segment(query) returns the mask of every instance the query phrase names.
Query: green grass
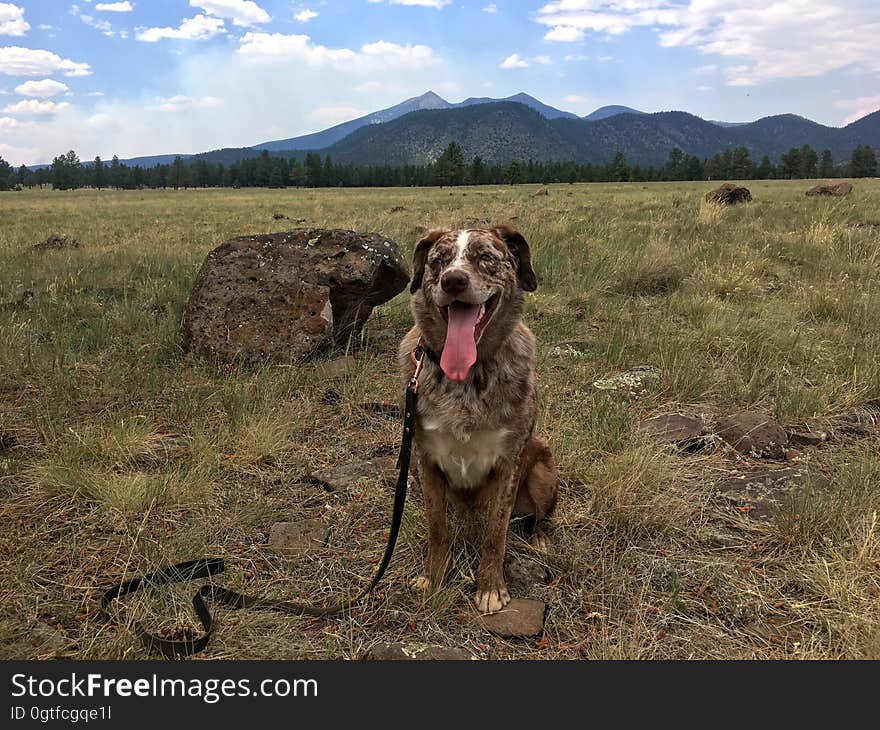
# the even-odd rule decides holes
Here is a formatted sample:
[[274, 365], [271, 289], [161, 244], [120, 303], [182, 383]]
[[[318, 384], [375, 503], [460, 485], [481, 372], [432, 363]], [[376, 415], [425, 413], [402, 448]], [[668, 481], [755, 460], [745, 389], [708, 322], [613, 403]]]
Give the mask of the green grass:
[[[349, 372], [329, 383], [314, 364], [280, 363], [254, 370], [226, 369], [183, 355], [179, 347], [186, 296], [206, 253], [229, 237], [280, 230], [296, 224], [271, 219], [276, 210], [305, 225], [382, 232], [411, 254], [420, 228], [511, 222], [530, 240], [541, 287], [528, 298], [526, 318], [539, 340], [540, 431], [553, 448], [563, 482], [548, 584], [528, 591], [550, 605], [545, 641], [497, 641], [478, 627], [470, 601], [480, 533], [463, 527], [447, 586], [425, 605], [405, 586], [420, 570], [426, 536], [417, 491], [407, 512], [403, 540], [381, 595], [351, 617], [323, 623], [256, 612], [221, 613], [221, 626], [207, 657], [353, 658], [377, 640], [463, 645], [482, 656], [513, 658], [600, 657], [880, 657], [880, 469], [877, 430], [793, 454], [829, 475], [832, 486], [766, 525], [732, 514], [714, 486], [728, 474], [755, 466], [718, 447], [687, 457], [646, 442], [636, 431], [640, 419], [670, 410], [714, 417], [752, 407], [771, 413], [783, 423], [827, 423], [880, 396], [880, 230], [853, 225], [876, 219], [880, 181], [858, 181], [851, 197], [829, 200], [804, 197], [809, 182], [750, 182], [754, 203], [723, 209], [701, 202], [707, 183], [553, 185], [547, 198], [532, 198], [533, 187], [440, 189], [34, 192], [0, 194], [0, 432], [15, 443], [0, 454], [0, 519], [0, 656], [49, 656], [35, 636], [46, 626], [56, 627], [68, 656], [116, 658], [144, 656], [131, 631], [109, 625], [97, 614], [93, 588], [131, 573], [202, 555], [225, 555], [233, 569], [223, 582], [267, 595], [328, 599], [364, 583], [383, 544], [391, 495], [378, 478], [363, 480], [345, 493], [329, 494], [307, 482], [311, 471], [395, 452], [400, 426], [358, 407], [362, 402], [397, 402], [396, 343], [411, 324], [406, 293], [375, 311]], [[319, 518], [331, 528], [328, 548], [298, 559], [271, 556], [257, 539], [274, 521]], [[592, 382], [641, 364], [661, 374], [656, 389], [633, 401], [593, 390]], [[190, 622], [187, 587], [132, 601], [126, 621], [147, 611], [169, 626]], [[29, 248], [55, 231], [75, 237], [81, 248], [36, 253]], [[555, 342], [578, 339], [589, 343], [578, 357], [553, 354]], [[705, 536], [719, 527], [735, 531], [741, 541], [722, 547]], [[330, 386], [342, 397], [329, 406], [322, 397]]]

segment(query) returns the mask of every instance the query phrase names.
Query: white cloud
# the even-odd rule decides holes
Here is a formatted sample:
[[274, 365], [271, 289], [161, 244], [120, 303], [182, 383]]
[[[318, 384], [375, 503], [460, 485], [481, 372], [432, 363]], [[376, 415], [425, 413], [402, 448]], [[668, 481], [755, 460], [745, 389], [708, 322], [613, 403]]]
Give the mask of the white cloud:
[[192, 18], [183, 20], [179, 28], [165, 27], [156, 27], [139, 30], [136, 35], [136, 39], [143, 42], [157, 42], [163, 39], [198, 40], [206, 40], [226, 32], [225, 25], [223, 19], [198, 14]]
[[87, 95], [89, 97], [103, 97], [105, 96], [104, 92], [98, 91], [88, 92]]
[[[537, 11], [536, 21], [555, 29], [560, 27], [583, 31], [589, 30], [610, 35], [618, 35], [638, 26], [670, 25], [675, 23], [682, 6], [674, 6], [666, 0], [561, 0], [546, 4]], [[706, 0], [694, 0], [700, 4]]]
[[504, 59], [500, 65], [502, 69], [526, 68], [534, 64], [549, 65], [553, 62], [550, 57], [545, 55], [541, 55], [530, 58], [522, 57], [519, 54], [515, 53]]
[[400, 45], [380, 40], [374, 43], [364, 45], [359, 52], [346, 48], [331, 48], [313, 43], [308, 35], [292, 35], [249, 32], [242, 37], [238, 53], [247, 60], [258, 63], [274, 63], [294, 60], [303, 62], [310, 66], [332, 66], [354, 70], [365, 68], [396, 67], [415, 68], [430, 65], [436, 62], [432, 49], [422, 45]]
[[581, 29], [571, 26], [561, 26], [554, 26], [544, 37], [545, 40], [563, 42], [575, 42], [583, 40], [585, 36], [585, 32]]
[[63, 59], [51, 51], [30, 49], [14, 46], [10, 47], [0, 47], [0, 73], [15, 76], [45, 76], [59, 71], [68, 77], [86, 76], [91, 74], [90, 64], [74, 62], [68, 59]]
[[183, 95], [178, 95], [171, 97], [156, 97], [154, 100], [154, 105], [150, 108], [157, 111], [176, 113], [188, 111], [195, 109], [210, 109], [215, 108], [223, 104], [223, 100], [217, 97], [210, 96], [198, 98], [193, 98]]
[[251, 0], [190, 0], [190, 6], [200, 8], [210, 15], [220, 18], [231, 20], [236, 27], [249, 27], [270, 22], [271, 18], [267, 12], [255, 2]]
[[16, 93], [23, 96], [34, 97], [45, 99], [69, 91], [69, 87], [65, 84], [51, 79], [45, 79], [38, 81], [28, 81], [23, 83], [15, 88]]
[[102, 32], [104, 35], [112, 37], [114, 34], [111, 23], [106, 20], [97, 19], [90, 15], [84, 14], [79, 15], [81, 21], [90, 26]]
[[530, 65], [528, 61], [520, 57], [519, 54], [514, 53], [507, 57], [499, 66], [504, 69], [523, 68], [527, 67]]
[[295, 14], [295, 18], [298, 22], [302, 23], [306, 23], [318, 16], [320, 14], [310, 9], [305, 9]]
[[19, 36], [23, 36], [30, 29], [30, 25], [24, 20], [24, 9], [14, 4], [0, 2], [0, 35]]
[[69, 102], [40, 101], [36, 99], [28, 99], [6, 106], [1, 112], [11, 114], [39, 115], [52, 114], [70, 107]]
[[498, 11], [497, 5], [494, 3], [490, 3], [490, 4], [482, 8], [482, 12], [488, 13], [492, 14]]
[[722, 69], [728, 85], [745, 86], [773, 79], [819, 76], [830, 71], [852, 68], [880, 74], [880, 56], [877, 52], [877, 39], [880, 35], [880, 4], [875, 0], [739, 0], [732, 3], [728, 0], [556, 0], [541, 7], [534, 17], [537, 22], [551, 28], [547, 35], [555, 34], [556, 28], [563, 27], [609, 35], [619, 35], [639, 27], [649, 27], [659, 32], [660, 45], [664, 47], [693, 47], [704, 54], [727, 59], [730, 64]]
[[588, 99], [582, 96], [578, 95], [568, 95], [563, 98], [564, 102], [577, 104], [584, 103], [588, 101]]
[[414, 6], [429, 7], [439, 9], [452, 3], [452, 0], [369, 0], [370, 3], [378, 3], [387, 2], [391, 4], [409, 6]]
[[99, 3], [95, 5], [95, 11], [110, 12], [116, 12], [121, 13], [128, 12], [132, 12], [134, 8], [132, 4], [127, 0], [123, 2]]
[[850, 112], [840, 123], [844, 126], [858, 120], [870, 113], [880, 110], [880, 95], [876, 96], [868, 96], [851, 99], [837, 100], [832, 104], [836, 108], [846, 110]]

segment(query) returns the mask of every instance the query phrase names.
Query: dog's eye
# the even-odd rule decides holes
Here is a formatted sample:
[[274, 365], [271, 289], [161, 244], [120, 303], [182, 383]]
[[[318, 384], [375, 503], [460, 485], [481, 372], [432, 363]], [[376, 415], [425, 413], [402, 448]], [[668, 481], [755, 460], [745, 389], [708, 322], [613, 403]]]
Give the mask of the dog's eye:
[[483, 253], [480, 257], [480, 261], [487, 263], [491, 263], [495, 261], [495, 257], [492, 254], [488, 253]]

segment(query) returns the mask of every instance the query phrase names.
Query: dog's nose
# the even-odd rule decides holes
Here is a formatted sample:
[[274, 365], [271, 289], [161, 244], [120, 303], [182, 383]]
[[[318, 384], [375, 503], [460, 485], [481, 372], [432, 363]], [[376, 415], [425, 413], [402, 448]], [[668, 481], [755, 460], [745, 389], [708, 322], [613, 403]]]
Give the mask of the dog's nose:
[[468, 288], [469, 280], [467, 273], [459, 269], [455, 269], [444, 272], [441, 278], [441, 287], [445, 293], [454, 295], [459, 294]]

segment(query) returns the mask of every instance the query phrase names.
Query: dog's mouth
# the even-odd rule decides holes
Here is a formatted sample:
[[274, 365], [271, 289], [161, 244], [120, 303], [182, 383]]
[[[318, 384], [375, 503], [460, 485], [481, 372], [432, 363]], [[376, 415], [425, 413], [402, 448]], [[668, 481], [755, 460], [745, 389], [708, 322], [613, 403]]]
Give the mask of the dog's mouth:
[[448, 379], [455, 381], [464, 381], [477, 359], [477, 344], [497, 308], [498, 295], [494, 295], [481, 304], [472, 303], [455, 300], [446, 306], [440, 307], [440, 312], [447, 324], [447, 335], [441, 359], [441, 368]]

